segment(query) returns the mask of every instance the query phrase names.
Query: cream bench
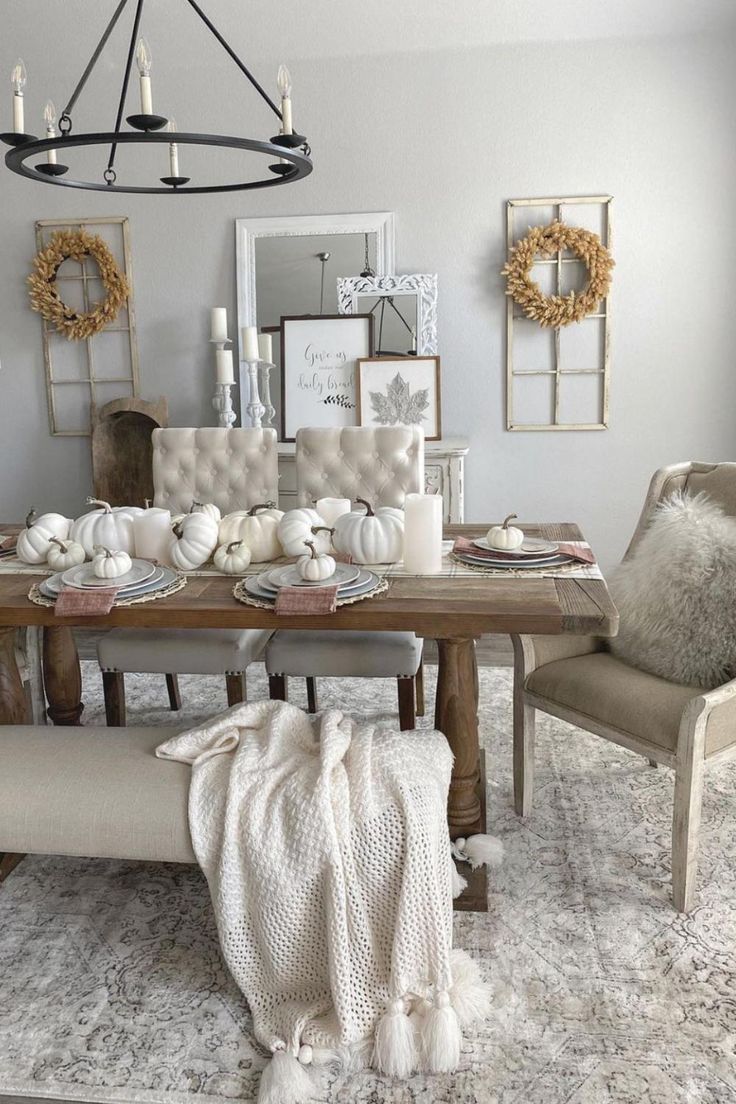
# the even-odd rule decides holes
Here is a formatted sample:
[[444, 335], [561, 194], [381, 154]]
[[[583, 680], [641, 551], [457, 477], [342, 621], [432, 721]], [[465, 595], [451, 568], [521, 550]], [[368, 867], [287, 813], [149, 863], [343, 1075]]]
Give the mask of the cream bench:
[[188, 826], [188, 796], [191, 768], [186, 764], [156, 759], [155, 748], [179, 730], [162, 727], [131, 728], [27, 726], [0, 726], [0, 852], [83, 856], [87, 857], [195, 863]]

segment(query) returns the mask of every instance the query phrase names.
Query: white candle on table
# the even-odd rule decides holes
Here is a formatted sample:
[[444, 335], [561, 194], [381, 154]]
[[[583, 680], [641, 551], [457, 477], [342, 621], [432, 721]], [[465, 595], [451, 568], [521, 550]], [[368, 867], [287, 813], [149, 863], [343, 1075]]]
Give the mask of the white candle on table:
[[269, 363], [273, 363], [272, 340], [272, 335], [269, 333], [262, 333], [258, 335], [259, 360]]
[[228, 342], [227, 323], [227, 309], [224, 307], [213, 307], [211, 310], [211, 340], [214, 342]]
[[11, 73], [11, 83], [13, 90], [13, 130], [15, 134], [20, 134], [24, 133], [24, 89], [27, 78], [26, 70], [22, 60], [18, 59]]
[[136, 57], [139, 73], [139, 79], [141, 110], [142, 114], [152, 115], [153, 113], [151, 78], [150, 78], [152, 59], [150, 48], [145, 38], [141, 37], [137, 46]]
[[253, 326], [247, 326], [242, 328], [243, 360], [250, 362], [254, 362], [260, 359], [257, 327]]
[[318, 500], [315, 507], [317, 512], [324, 522], [330, 528], [334, 526], [336, 519], [351, 511], [351, 501], [348, 499], [326, 497]]
[[218, 384], [234, 384], [233, 356], [231, 350], [216, 349], [216, 371]]
[[146, 510], [143, 514], [135, 516], [133, 524], [136, 555], [139, 557], [164, 563], [168, 561], [168, 547], [172, 539], [171, 522], [171, 513], [167, 510], [155, 507]]
[[288, 135], [293, 134], [291, 95], [291, 77], [288, 68], [282, 64], [279, 68], [277, 78], [277, 84], [281, 97], [282, 133]]
[[405, 499], [404, 566], [407, 572], [423, 575], [437, 574], [441, 571], [442, 552], [443, 502], [442, 496], [436, 495], [408, 494]]

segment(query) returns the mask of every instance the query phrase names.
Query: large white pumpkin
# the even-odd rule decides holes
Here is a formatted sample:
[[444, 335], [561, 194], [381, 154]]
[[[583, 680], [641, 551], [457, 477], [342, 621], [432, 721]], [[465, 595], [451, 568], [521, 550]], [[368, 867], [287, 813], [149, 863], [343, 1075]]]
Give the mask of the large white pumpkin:
[[390, 507], [380, 507], [374, 511], [370, 504], [364, 499], [355, 500], [367, 508], [365, 512], [352, 511], [336, 519], [333, 541], [337, 550], [350, 555], [354, 562], [369, 564], [393, 562], [401, 560], [403, 553], [404, 516], [403, 510]]
[[218, 540], [218, 526], [212, 517], [204, 513], [199, 512], [186, 515], [172, 527], [172, 542], [169, 547], [169, 559], [173, 566], [184, 571], [194, 570], [206, 562], [216, 547]]
[[95, 546], [99, 545], [112, 550], [124, 551], [131, 556], [135, 555], [134, 518], [144, 513], [144, 509], [130, 506], [111, 507], [109, 503], [89, 497], [86, 503], [100, 507], [75, 520], [72, 524], [70, 538], [82, 544], [88, 557], [93, 557]]
[[16, 547], [16, 554], [22, 561], [31, 564], [38, 564], [45, 561], [52, 546], [50, 542], [53, 538], [66, 539], [71, 525], [71, 520], [66, 518], [59, 514], [49, 513], [38, 516], [32, 508], [26, 518], [26, 528], [19, 534]]
[[277, 509], [275, 503], [270, 502], [255, 505], [249, 510], [234, 511], [223, 518], [219, 528], [219, 544], [228, 544], [242, 540], [251, 553], [252, 562], [264, 562], [279, 558], [283, 552], [278, 535], [279, 525], [284, 516], [283, 512]]
[[332, 548], [332, 532], [316, 510], [309, 508], [296, 508], [283, 515], [278, 528], [278, 536], [285, 553], [290, 556], [302, 556], [304, 552], [305, 541], [314, 541], [317, 553], [329, 553]]

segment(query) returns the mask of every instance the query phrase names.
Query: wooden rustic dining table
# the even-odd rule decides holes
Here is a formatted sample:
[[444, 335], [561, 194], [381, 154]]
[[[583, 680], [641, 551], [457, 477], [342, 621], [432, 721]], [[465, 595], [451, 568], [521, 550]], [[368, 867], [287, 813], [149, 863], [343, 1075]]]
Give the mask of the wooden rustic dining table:
[[[272, 611], [243, 605], [232, 596], [234, 579], [218, 576], [191, 576], [183, 589], [172, 596], [144, 604], [118, 607], [103, 617], [57, 618], [53, 609], [33, 604], [27, 596], [34, 577], [27, 574], [0, 574], [0, 724], [20, 724], [28, 722], [27, 701], [16, 660], [16, 629], [28, 626], [42, 626], [44, 684], [50, 720], [57, 725], [81, 725], [83, 709], [81, 672], [73, 628], [229, 628], [409, 631], [436, 641], [439, 653], [434, 725], [445, 734], [455, 757], [448, 803], [448, 822], [452, 839], [485, 831], [485, 811], [478, 727], [478, 681], [475, 640], [485, 634], [594, 634], [611, 637], [617, 633], [618, 616], [604, 579], [565, 577], [503, 577], [478, 573], [468, 576], [392, 576], [388, 590], [377, 597], [346, 606], [327, 616], [278, 616]], [[571, 522], [522, 525], [526, 534], [553, 540], [583, 540], [579, 527]], [[485, 908], [485, 873], [476, 870], [460, 904], [471, 909]], [[489, 525], [470, 524], [447, 527], [446, 538], [482, 535]]]

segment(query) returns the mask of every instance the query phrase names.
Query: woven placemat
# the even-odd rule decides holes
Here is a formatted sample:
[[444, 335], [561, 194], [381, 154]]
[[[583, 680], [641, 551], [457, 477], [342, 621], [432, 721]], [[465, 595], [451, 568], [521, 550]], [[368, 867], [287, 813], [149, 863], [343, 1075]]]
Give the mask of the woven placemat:
[[[112, 608], [145, 603], [168, 597], [182, 590], [187, 583], [187, 577], [181, 573], [172, 582], [160, 590], [142, 595], [116, 599]], [[29, 600], [35, 604], [52, 608], [55, 604], [55, 600], [42, 595], [39, 590], [38, 584], [34, 584], [28, 594]]]
[[[242, 603], [257, 608], [274, 610], [275, 602], [269, 602], [252, 597], [245, 589], [245, 580], [241, 580], [233, 587], [233, 596]], [[375, 597], [386, 592], [389, 588], [389, 582], [386, 578], [380, 580], [374, 590], [353, 597], [337, 598], [336, 608], [349, 605]]]

